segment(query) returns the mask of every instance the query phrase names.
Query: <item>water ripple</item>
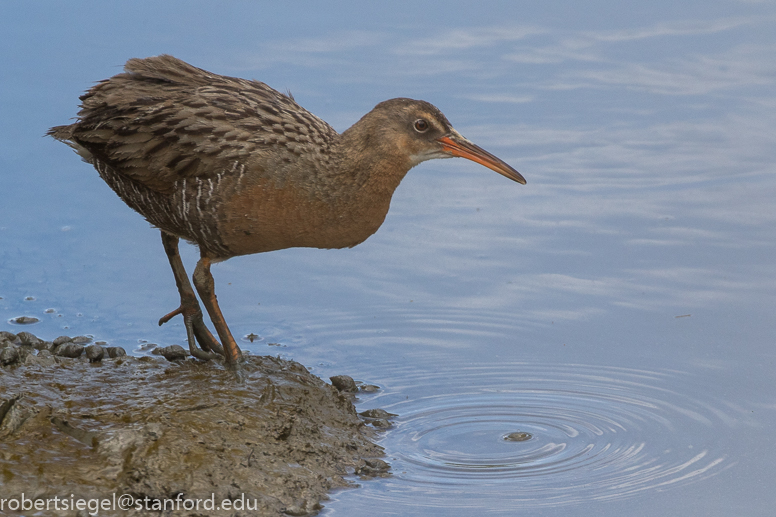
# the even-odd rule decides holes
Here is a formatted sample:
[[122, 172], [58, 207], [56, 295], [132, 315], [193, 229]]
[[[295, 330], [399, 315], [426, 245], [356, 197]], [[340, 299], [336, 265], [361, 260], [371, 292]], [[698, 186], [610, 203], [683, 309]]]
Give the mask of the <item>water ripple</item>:
[[[647, 490], [660, 490], [693, 482], [714, 475], [731, 464], [725, 455], [711, 447], [709, 438], [733, 421], [712, 401], [708, 401], [687, 373], [576, 365], [543, 365], [521, 363], [468, 368], [461, 372], [416, 373], [404, 367], [389, 371], [388, 378], [395, 384], [371, 402], [399, 415], [383, 442], [395, 473], [388, 483], [386, 499], [406, 498], [416, 504], [440, 507], [494, 497], [511, 499], [523, 508], [566, 505], [583, 501], [622, 499]], [[388, 402], [401, 393], [412, 393], [397, 402]], [[452, 375], [461, 389], [450, 389]], [[445, 393], [438, 394], [438, 386], [445, 386]]]

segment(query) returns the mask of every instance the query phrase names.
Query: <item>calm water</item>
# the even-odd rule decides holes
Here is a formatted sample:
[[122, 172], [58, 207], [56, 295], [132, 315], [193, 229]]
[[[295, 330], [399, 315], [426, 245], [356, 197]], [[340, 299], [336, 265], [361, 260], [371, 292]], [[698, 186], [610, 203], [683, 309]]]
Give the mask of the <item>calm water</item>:
[[[261, 340], [241, 345], [253, 353], [278, 354], [298, 360], [323, 377], [342, 373], [383, 388], [361, 400], [360, 408], [381, 407], [399, 415], [382, 441], [395, 475], [332, 494], [323, 515], [745, 515], [773, 515], [776, 415], [776, 63], [776, 8], [770, 2], [718, 1], [700, 4], [599, 1], [584, 4], [494, 3], [399, 4], [365, 8], [357, 4], [311, 5], [297, 10], [250, 3], [142, 2], [120, 7], [95, 2], [15, 4], [0, 15], [1, 67], [0, 323], [21, 315], [39, 317], [40, 323], [19, 328], [49, 338], [86, 333], [137, 352], [143, 342], [186, 344], [180, 319], [160, 328], [155, 322], [179, 303], [157, 232], [119, 201], [91, 169], [64, 146], [42, 136], [46, 129], [76, 115], [78, 95], [96, 81], [118, 72], [126, 58], [170, 53], [215, 72], [257, 79], [294, 94], [298, 102], [342, 131], [382, 99], [403, 96], [427, 99], [441, 108], [460, 132], [521, 170], [529, 184], [523, 187], [464, 159], [428, 162], [413, 170], [398, 190], [386, 222], [377, 234], [352, 251], [291, 250], [234, 259], [213, 268], [220, 302], [235, 335], [258, 334]], [[197, 250], [186, 246], [183, 260], [193, 269]], [[512, 433], [529, 433], [525, 441], [504, 440]]]

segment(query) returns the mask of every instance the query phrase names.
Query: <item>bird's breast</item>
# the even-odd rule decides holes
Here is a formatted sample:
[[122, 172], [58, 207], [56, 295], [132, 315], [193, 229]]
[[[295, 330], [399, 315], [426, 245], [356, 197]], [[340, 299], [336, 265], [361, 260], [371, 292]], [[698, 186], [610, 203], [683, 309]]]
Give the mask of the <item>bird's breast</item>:
[[377, 231], [384, 220], [390, 204], [390, 199], [378, 199], [361, 192], [339, 192], [327, 190], [324, 195], [317, 189], [305, 189], [289, 181], [279, 185], [271, 181], [258, 181], [228, 195], [219, 211], [218, 232], [224, 245], [232, 255], [242, 255], [295, 247], [334, 248], [343, 248], [355, 246]]

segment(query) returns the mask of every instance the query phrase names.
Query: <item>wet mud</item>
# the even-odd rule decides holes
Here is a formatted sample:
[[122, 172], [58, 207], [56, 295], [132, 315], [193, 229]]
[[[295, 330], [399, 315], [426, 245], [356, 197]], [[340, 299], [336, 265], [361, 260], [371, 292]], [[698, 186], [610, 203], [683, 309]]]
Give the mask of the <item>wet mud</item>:
[[[127, 494], [136, 502], [128, 511], [117, 508], [99, 509], [99, 515], [313, 515], [319, 512], [331, 490], [355, 485], [346, 475], [369, 477], [388, 475], [389, 467], [381, 458], [383, 450], [373, 443], [377, 428], [389, 425], [384, 414], [359, 417], [353, 405], [353, 395], [329, 385], [295, 362], [271, 357], [248, 356], [242, 366], [242, 381], [217, 362], [203, 363], [190, 358], [171, 361], [161, 356], [131, 357], [119, 348], [79, 344], [62, 337], [50, 343], [23, 332], [18, 335], [0, 332], [0, 485], [5, 498], [25, 496], [29, 501], [58, 498], [106, 500]], [[45, 511], [41, 514], [90, 515], [89, 509], [80, 511]], [[187, 510], [180, 502], [200, 500], [199, 510]], [[231, 509], [217, 509], [223, 500], [232, 501]]]

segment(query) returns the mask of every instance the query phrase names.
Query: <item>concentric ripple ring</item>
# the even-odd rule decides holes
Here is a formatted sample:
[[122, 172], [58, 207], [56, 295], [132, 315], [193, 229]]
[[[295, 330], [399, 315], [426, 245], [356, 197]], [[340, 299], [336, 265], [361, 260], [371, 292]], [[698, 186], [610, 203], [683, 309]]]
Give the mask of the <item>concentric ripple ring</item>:
[[[696, 443], [696, 437], [709, 435], [709, 427], [727, 427], [734, 420], [719, 409], [722, 405], [704, 399], [688, 374], [674, 371], [655, 371], [571, 364], [553, 365], [517, 363], [468, 368], [463, 372], [412, 373], [407, 367], [389, 373], [398, 385], [386, 387], [386, 393], [369, 402], [376, 405], [398, 393], [409, 393], [401, 400], [379, 406], [400, 416], [382, 441], [394, 470], [391, 497], [404, 492], [417, 501], [419, 492], [427, 491], [422, 499], [430, 505], [444, 507], [448, 490], [456, 492], [455, 500], [461, 502], [461, 491], [472, 501], [493, 496], [503, 497], [506, 490], [522, 508], [574, 504], [582, 501], [622, 499], [644, 491], [680, 486], [715, 475], [730, 464], [726, 456], [703, 443]], [[461, 388], [434, 395], [434, 386], [450, 385], [449, 376], [454, 374]]]

